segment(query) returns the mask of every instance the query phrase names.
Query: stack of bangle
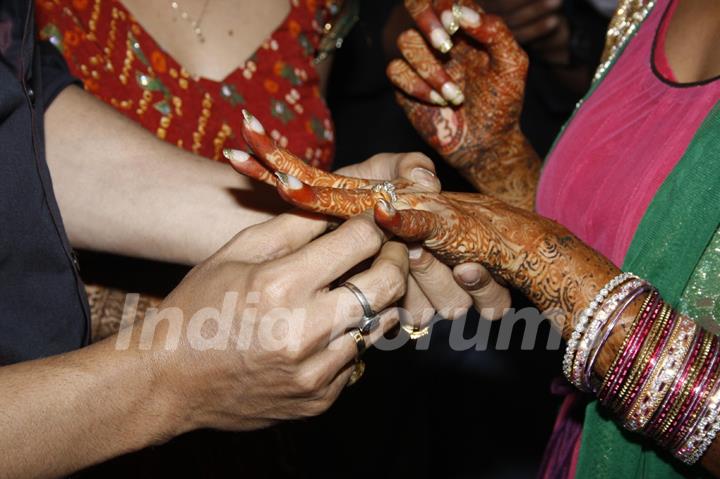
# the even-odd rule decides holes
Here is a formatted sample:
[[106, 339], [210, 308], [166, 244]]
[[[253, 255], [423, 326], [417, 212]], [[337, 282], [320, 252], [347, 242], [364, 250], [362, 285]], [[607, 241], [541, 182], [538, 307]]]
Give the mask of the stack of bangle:
[[[676, 313], [649, 284], [628, 273], [618, 276], [605, 286], [581, 315], [569, 340], [564, 360], [564, 372], [570, 381], [582, 390], [596, 393], [601, 403], [619, 417], [626, 428], [646, 435], [688, 464], [698, 461], [711, 444], [720, 429], [720, 342], [715, 335], [696, 326], [693, 321]], [[645, 299], [607, 373], [601, 378], [594, 373], [595, 362], [619, 320], [631, 305], [644, 295]]]

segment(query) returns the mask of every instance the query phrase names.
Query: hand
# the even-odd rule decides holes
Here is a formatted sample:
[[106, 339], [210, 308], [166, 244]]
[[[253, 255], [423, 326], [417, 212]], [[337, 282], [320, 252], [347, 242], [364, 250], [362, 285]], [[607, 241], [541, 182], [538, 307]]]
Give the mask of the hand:
[[500, 16], [506, 23], [519, 43], [524, 45], [547, 37], [554, 33], [565, 19], [562, 13], [562, 0], [479, 0], [479, 5], [488, 12]]
[[[529, 211], [514, 207], [494, 198], [479, 194], [438, 192], [423, 188], [403, 179], [383, 183], [338, 176], [313, 169], [284, 150], [272, 146], [250, 117], [243, 130], [246, 140], [269, 168], [275, 171], [279, 181], [275, 183], [280, 195], [290, 203], [310, 211], [342, 218], [349, 218], [373, 207], [376, 221], [388, 231], [410, 243], [420, 243], [444, 263], [453, 267], [468, 263], [479, 263], [490, 272], [521, 291], [568, 333], [575, 318], [602, 286], [620, 272], [608, 260], [581, 242], [564, 227]], [[268, 176], [272, 176], [269, 169], [248, 157]], [[241, 164], [234, 167], [241, 172], [247, 169]]]
[[[309, 192], [312, 196], [299, 203], [306, 209], [311, 202], [317, 211], [348, 218], [374, 207], [374, 198], [386, 197], [389, 193], [382, 188], [391, 183], [396, 188], [411, 188], [419, 192], [440, 193], [440, 184], [433, 172], [432, 161], [420, 154], [394, 155], [377, 155], [361, 164], [350, 167], [342, 172], [362, 171], [363, 175], [377, 180], [352, 178], [335, 173], [327, 173], [309, 166], [287, 151], [276, 146], [268, 136], [256, 118], [245, 111], [246, 120], [242, 130], [245, 139], [263, 164], [241, 151], [227, 151], [226, 155], [235, 169], [244, 175], [276, 186], [281, 194], [293, 203], [297, 193], [288, 191], [287, 185], [315, 185], [317, 189]], [[420, 247], [416, 246], [410, 249], [410, 267], [412, 276], [408, 283], [408, 290], [402, 307], [410, 313], [409, 321], [418, 329], [426, 326], [436, 310], [444, 317], [452, 319], [463, 316], [473, 304], [489, 319], [497, 319], [510, 305], [509, 293], [506, 288], [499, 286], [485, 269], [478, 265], [461, 265], [453, 272]], [[357, 201], [343, 201], [338, 204], [332, 196], [338, 191], [352, 195]], [[400, 177], [392, 182], [378, 180]]]
[[[348, 279], [365, 294], [375, 311], [381, 314], [380, 327], [364, 338], [369, 346], [398, 321], [398, 311], [387, 308], [405, 294], [408, 270], [407, 248], [401, 243], [385, 242], [383, 233], [368, 216], [359, 217], [345, 223], [336, 230], [310, 242], [326, 230], [326, 221], [287, 214], [243, 231], [207, 261], [194, 269], [163, 303], [161, 312], [179, 311], [185, 318], [213, 307], [221, 311], [220, 320], [193, 326], [194, 318], [175, 331], [172, 320], [159, 323], [169, 334], [159, 330], [151, 347], [157, 351], [155, 362], [159, 380], [172, 397], [184, 399], [177, 413], [191, 428], [206, 427], [237, 430], [246, 430], [264, 427], [277, 421], [315, 415], [327, 409], [347, 384], [357, 353], [355, 341], [345, 332], [359, 324], [362, 314], [360, 303], [345, 287], [332, 288], [331, 284], [359, 263], [376, 255], [371, 267]], [[175, 351], [164, 351], [163, 344], [180, 331], [186, 331]], [[236, 295], [237, 305], [229, 304], [227, 292]], [[225, 340], [215, 344], [214, 338], [225, 335]]]
[[399, 88], [398, 101], [421, 136], [480, 191], [526, 209], [532, 209], [541, 162], [521, 132], [519, 124], [528, 65], [527, 56], [514, 39], [511, 32], [499, 17], [482, 13], [472, 2], [463, 2], [463, 6], [452, 8], [452, 2], [445, 0], [437, 2], [434, 11], [428, 0], [407, 1], [406, 6], [427, 38], [437, 38], [440, 21], [434, 12], [439, 11], [444, 24], [454, 32], [461, 27], [464, 33], [449, 52], [449, 61], [442, 65], [416, 30], [407, 30], [398, 38], [398, 45], [404, 57], [388, 64], [388, 77]]

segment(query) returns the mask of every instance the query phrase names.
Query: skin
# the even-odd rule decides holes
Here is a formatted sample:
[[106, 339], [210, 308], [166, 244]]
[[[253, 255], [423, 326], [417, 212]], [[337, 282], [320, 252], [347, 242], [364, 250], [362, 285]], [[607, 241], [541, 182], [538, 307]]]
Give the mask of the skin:
[[[161, 321], [150, 343], [140, 346], [141, 323], [135, 325], [126, 348], [118, 348], [114, 337], [74, 352], [0, 368], [0, 399], [5, 405], [0, 423], [0, 469], [3, 477], [58, 477], [120, 454], [165, 441], [184, 432], [199, 428], [251, 430], [283, 420], [313, 416], [326, 410], [347, 384], [357, 350], [354, 340], [344, 332], [359, 322], [363, 312], [354, 296], [344, 288], [332, 289], [329, 285], [361, 261], [375, 256], [372, 266], [349, 279], [364, 291], [375, 311], [383, 311], [380, 327], [364, 338], [369, 346], [398, 321], [397, 311], [385, 309], [405, 293], [408, 265], [406, 246], [388, 241], [369, 217], [359, 217], [312, 241], [326, 230], [326, 221], [295, 215], [285, 215], [243, 231], [203, 264], [195, 268], [161, 306], [182, 311], [181, 333], [176, 347], [166, 347], [165, 338], [170, 321]], [[207, 307], [221, 308], [225, 291], [238, 292], [237, 308], [229, 309], [231, 321], [230, 338], [236, 338], [244, 330], [248, 348], [224, 347], [199, 350], [188, 330], [190, 316]], [[302, 324], [278, 320], [270, 333], [261, 327], [273, 318], [267, 312], [277, 308], [306, 311]], [[278, 329], [292, 339], [291, 346], [266, 347], [269, 333], [276, 337]], [[256, 315], [245, 315], [247, 293], [260, 293], [260, 301], [252, 304]]]
[[[511, 32], [498, 16], [484, 14], [470, 1], [465, 6], [477, 13], [478, 22], [469, 22], [460, 18], [457, 23], [464, 33], [450, 52], [448, 61], [442, 64], [414, 30], [407, 31], [398, 38], [398, 46], [405, 59], [391, 61], [387, 74], [400, 91], [396, 97], [420, 135], [481, 192], [497, 197], [510, 204], [529, 210], [533, 208], [535, 192], [540, 170], [540, 160], [521, 132], [519, 123], [528, 65], [527, 56], [514, 39]], [[436, 92], [448, 76], [463, 91], [464, 100], [460, 106], [448, 106], [438, 105], [429, 100], [428, 88]], [[420, 31], [428, 38], [429, 33], [419, 24]]]
[[[621, 271], [600, 254], [582, 242], [563, 226], [536, 214], [482, 194], [427, 191], [402, 181], [394, 182], [396, 197], [364, 185], [342, 186], [345, 180], [326, 178], [315, 185], [313, 176], [303, 176], [304, 180], [288, 174], [288, 164], [284, 164], [285, 171], [276, 169], [272, 162], [265, 161], [265, 167], [276, 172], [278, 193], [287, 201], [309, 211], [342, 218], [349, 218], [373, 204], [375, 221], [395, 237], [410, 243], [420, 243], [442, 262], [450, 266], [472, 263], [478, 263], [491, 273], [525, 294], [554, 324], [568, 340], [581, 313], [593, 299], [599, 290]], [[600, 351], [595, 367], [595, 372], [603, 377], [620, 350], [624, 339], [645, 298], [642, 294], [623, 314], [607, 343]], [[711, 472], [716, 471], [716, 442], [702, 461]], [[253, 131], [246, 125], [248, 143], [252, 145]], [[285, 159], [303, 163], [289, 155]], [[341, 186], [324, 186], [333, 182]]]
[[[298, 206], [305, 208], [311, 203], [315, 211], [337, 217], [348, 218], [373, 208], [378, 199], [391, 199], [389, 194], [375, 189], [388, 180], [381, 180], [354, 178], [339, 173], [327, 173], [307, 165], [287, 150], [278, 147], [266, 133], [259, 121], [248, 112], [244, 111], [245, 121], [241, 130], [244, 138], [258, 159], [243, 153], [241, 162], [229, 149], [225, 154], [233, 168], [241, 174], [276, 187], [281, 196], [291, 203], [299, 201]], [[411, 291], [415, 288], [415, 283], [435, 309], [448, 318], [463, 317], [472, 304], [489, 319], [498, 319], [510, 304], [509, 292], [494, 281], [489, 271], [480, 264], [467, 264], [460, 262], [452, 272], [431, 255], [419, 248], [413, 248], [411, 263], [412, 280], [409, 287]], [[438, 194], [441, 186], [432, 171], [432, 162], [426, 158], [408, 173], [392, 182], [395, 188]], [[314, 187], [292, 191], [286, 186], [290, 177], [302, 185], [308, 184]], [[367, 175], [371, 178], [387, 178], [387, 176]]]
[[[232, 0], [212, 0], [208, 2], [200, 25], [205, 41], [199, 42], [189, 22], [173, 15], [169, 2], [147, 2], [140, 0], [122, 0], [123, 4], [158, 43], [159, 45], [189, 71], [196, 75], [216, 81], [222, 81], [257, 49], [259, 42], [267, 38], [287, 16], [291, 8], [290, 3], [286, 0], [256, 0], [239, 2]], [[185, 11], [195, 20], [200, 14], [207, 0], [186, 0], [179, 2], [181, 10]], [[324, 93], [332, 61], [326, 61], [316, 66], [321, 82], [321, 89]]]

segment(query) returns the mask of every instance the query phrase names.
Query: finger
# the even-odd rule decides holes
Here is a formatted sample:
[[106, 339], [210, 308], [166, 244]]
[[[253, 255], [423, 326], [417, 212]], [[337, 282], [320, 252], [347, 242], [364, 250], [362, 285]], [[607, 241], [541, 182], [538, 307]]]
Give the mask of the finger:
[[250, 146], [258, 159], [265, 163], [270, 169], [297, 177], [307, 184], [333, 186], [347, 188], [358, 188], [372, 184], [368, 180], [344, 177], [323, 171], [309, 165], [288, 151], [277, 146], [271, 137], [267, 135], [264, 128], [257, 118], [243, 109], [244, 120], [242, 130], [243, 137]]
[[276, 186], [277, 182], [275, 175], [245, 152], [241, 150], [227, 149], [223, 149], [223, 156], [228, 159], [232, 167], [238, 172], [244, 175], [272, 186]]
[[408, 11], [420, 30], [435, 48], [442, 53], [446, 53], [452, 48], [453, 44], [448, 33], [433, 10], [430, 0], [405, 0], [404, 2]]
[[[310, 373], [307, 374], [314, 374], [319, 383], [326, 384], [330, 382], [348, 366], [361, 357], [356, 342], [346, 329], [329, 342], [319, 345], [316, 353], [305, 360], [302, 367]], [[367, 335], [363, 335], [365, 349], [369, 349], [398, 324], [399, 320], [399, 313], [396, 307], [382, 312], [377, 328]]]
[[376, 254], [380, 249], [385, 239], [383, 232], [366, 216], [358, 216], [343, 223], [335, 230], [319, 238], [291, 254], [264, 266], [265, 273], [272, 277], [283, 278], [296, 284], [318, 291], [324, 288], [356, 265]]
[[[407, 291], [405, 295], [401, 300], [400, 321], [403, 326], [408, 326], [415, 330], [421, 330], [431, 324], [432, 321], [435, 316], [436, 310], [430, 300], [418, 284], [416, 280], [413, 276], [409, 276], [408, 281]], [[411, 270], [412, 273], [412, 258], [410, 258]]]
[[303, 209], [317, 213], [343, 218], [349, 218], [360, 214], [373, 207], [380, 193], [365, 189], [346, 189], [318, 186], [311, 186], [303, 183], [293, 176], [277, 173], [278, 181], [277, 189], [280, 195], [287, 201]]
[[509, 290], [496, 282], [490, 272], [480, 264], [472, 263], [465, 263], [456, 266], [453, 270], [453, 275], [456, 281], [471, 297], [476, 310], [486, 319], [493, 320], [501, 318], [506, 311], [511, 305], [511, 300]]
[[256, 264], [285, 256], [299, 249], [326, 231], [329, 222], [305, 212], [295, 212], [282, 214], [265, 222], [247, 228], [239, 233], [216, 253], [213, 257], [220, 256], [225, 259], [240, 261]]
[[524, 44], [529, 43], [548, 36], [556, 30], [560, 26], [561, 20], [560, 15], [549, 15], [534, 22], [514, 29], [513, 30], [518, 43]]
[[374, 216], [375, 220], [380, 226], [406, 241], [411, 242], [422, 242], [434, 237], [442, 230], [441, 219], [436, 215], [428, 211], [408, 209], [409, 210], [397, 210], [389, 202], [380, 199], [376, 204], [374, 210]]
[[426, 103], [443, 106], [448, 104], [439, 93], [431, 88], [404, 60], [396, 59], [389, 63], [386, 72], [388, 77], [394, 85], [408, 95]]
[[[355, 286], [362, 294], [374, 312], [383, 311], [404, 296], [407, 290], [407, 283], [409, 268], [407, 246], [403, 243], [391, 241], [385, 244], [369, 269], [351, 277], [347, 282]], [[330, 305], [335, 305], [337, 311], [341, 312], [336, 329], [345, 330], [358, 326], [365, 313], [363, 305], [353, 291], [343, 285], [329, 292], [326, 298]]]
[[422, 291], [441, 316], [448, 319], [463, 318], [473, 303], [469, 294], [458, 285], [450, 268], [443, 264], [421, 246], [417, 245], [410, 248], [410, 269], [412, 276], [417, 282]]
[[416, 30], [407, 30], [398, 37], [397, 43], [400, 50], [406, 60], [418, 74], [425, 81], [435, 90], [441, 93], [444, 99], [453, 104], [458, 105], [462, 104], [464, 98], [460, 88], [456, 85], [430, 50], [421, 36]]
[[411, 153], [385, 153], [377, 154], [363, 162], [342, 168], [337, 172], [346, 175], [387, 181], [399, 178], [415, 184], [425, 191], [432, 192], [441, 192], [441, 184], [435, 173], [435, 167], [431, 159], [421, 153], [413, 152]]
[[515, 72], [525, 74], [527, 70], [527, 56], [515, 39], [511, 31], [499, 16], [486, 14], [472, 2], [463, 2], [463, 4], [453, 8], [457, 18], [464, 31], [471, 37], [485, 46], [490, 56], [490, 66], [498, 72], [505, 74]]
[[503, 16], [503, 17], [509, 28], [515, 31], [517, 27], [520, 27], [530, 23], [534, 23], [546, 16], [557, 11], [562, 6], [562, 0], [542, 0], [535, 1], [514, 10]]

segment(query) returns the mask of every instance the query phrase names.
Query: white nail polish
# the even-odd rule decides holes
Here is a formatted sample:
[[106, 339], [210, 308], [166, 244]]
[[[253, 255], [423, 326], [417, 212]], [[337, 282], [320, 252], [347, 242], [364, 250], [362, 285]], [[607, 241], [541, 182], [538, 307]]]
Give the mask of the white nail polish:
[[466, 27], [475, 28], [481, 25], [481, 18], [479, 14], [474, 10], [468, 7], [460, 6], [455, 9], [456, 15], [461, 26]]
[[288, 187], [288, 177], [285, 173], [279, 172], [275, 172], [274, 174], [280, 183], [284, 186]]
[[415, 245], [408, 248], [408, 255], [409, 259], [414, 259], [412, 260], [418, 259], [421, 257], [423, 249], [420, 245]]
[[238, 163], [247, 161], [249, 159], [250, 155], [244, 151], [225, 148], [223, 151], [223, 156], [230, 161]]
[[458, 87], [458, 86], [451, 82], [446, 82], [441, 89], [443, 96], [446, 99], [456, 106], [461, 104], [464, 100], [464, 96]]
[[453, 45], [451, 40], [447, 33], [443, 29], [437, 28], [431, 32], [431, 42], [435, 48], [443, 53], [447, 53], [451, 49]]
[[414, 182], [424, 186], [431, 187], [435, 187], [437, 183], [437, 177], [430, 171], [424, 168], [418, 167], [412, 170], [411, 174], [411, 178]]
[[257, 133], [261, 134], [265, 134], [265, 131], [261, 123], [251, 114], [246, 110], [243, 109], [242, 112], [246, 124], [249, 128]]
[[433, 90], [432, 92], [431, 90], [429, 97], [432, 103], [442, 106], [446, 106], [447, 102], [444, 100], [440, 94]]
[[458, 22], [457, 22], [451, 10], [446, 10], [441, 13], [440, 19], [443, 25], [450, 35], [456, 33], [459, 28]]
[[291, 175], [287, 175], [287, 187], [293, 190], [297, 190], [302, 189], [304, 185], [303, 184], [300, 180], [295, 177]]

